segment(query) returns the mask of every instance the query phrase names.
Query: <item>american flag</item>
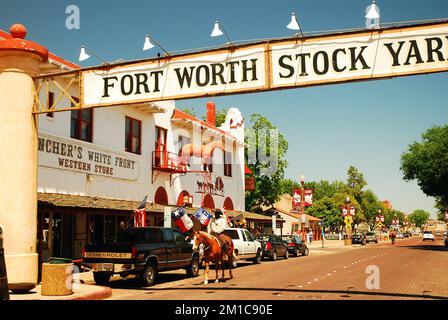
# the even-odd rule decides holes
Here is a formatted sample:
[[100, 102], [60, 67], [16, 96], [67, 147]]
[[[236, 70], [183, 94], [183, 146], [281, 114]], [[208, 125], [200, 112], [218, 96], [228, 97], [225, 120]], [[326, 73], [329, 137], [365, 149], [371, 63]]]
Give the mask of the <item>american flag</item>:
[[146, 195], [140, 203], [137, 208], [137, 209], [141, 209], [146, 208], [146, 204], [148, 196]]
[[142, 200], [138, 206], [134, 211], [134, 226], [137, 227], [146, 227], [146, 205], [147, 197], [149, 196], [146, 195], [143, 200]]

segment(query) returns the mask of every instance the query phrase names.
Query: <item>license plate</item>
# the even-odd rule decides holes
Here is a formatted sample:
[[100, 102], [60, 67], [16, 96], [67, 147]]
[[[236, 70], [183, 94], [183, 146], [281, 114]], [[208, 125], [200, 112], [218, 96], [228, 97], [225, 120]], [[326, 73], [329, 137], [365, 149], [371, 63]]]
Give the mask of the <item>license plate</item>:
[[98, 264], [93, 264], [92, 267], [93, 271], [101, 272], [106, 271], [114, 271], [114, 265], [111, 263], [100, 263]]

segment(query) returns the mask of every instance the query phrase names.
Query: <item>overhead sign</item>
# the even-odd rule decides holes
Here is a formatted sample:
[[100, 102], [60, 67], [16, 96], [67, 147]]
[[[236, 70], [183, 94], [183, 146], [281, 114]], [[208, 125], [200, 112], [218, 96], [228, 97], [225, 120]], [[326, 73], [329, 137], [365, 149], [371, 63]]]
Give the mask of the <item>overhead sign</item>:
[[129, 180], [135, 180], [139, 177], [140, 171], [140, 162], [137, 156], [132, 155], [128, 153], [113, 151], [103, 147], [99, 147], [82, 141], [54, 136], [40, 132], [38, 140], [38, 165], [44, 167], [48, 167], [78, 172], [87, 174], [104, 176]]
[[83, 104], [88, 106], [99, 105], [108, 105], [120, 103], [128, 103], [167, 100], [221, 94], [244, 91], [252, 91], [264, 89], [267, 81], [266, 76], [265, 45], [256, 45], [248, 48], [233, 50], [221, 50], [213, 52], [200, 53], [146, 62], [132, 63], [103, 70], [87, 70], [82, 73], [83, 91]]
[[81, 107], [93, 107], [201, 97], [299, 87], [335, 83], [386, 78], [436, 72], [448, 71], [448, 21], [409, 26], [393, 27], [376, 30], [367, 30], [284, 40], [275, 40], [175, 56], [94, 68], [82, 70], [81, 83]]

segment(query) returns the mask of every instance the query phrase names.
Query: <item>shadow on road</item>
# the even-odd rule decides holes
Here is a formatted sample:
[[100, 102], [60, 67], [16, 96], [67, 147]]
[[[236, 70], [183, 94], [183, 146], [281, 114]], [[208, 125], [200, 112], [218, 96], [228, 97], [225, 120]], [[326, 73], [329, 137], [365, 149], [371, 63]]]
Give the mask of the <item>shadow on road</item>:
[[[110, 289], [123, 289], [144, 290], [148, 290], [148, 288], [142, 287], [140, 282], [139, 282], [138, 278], [129, 277], [124, 279], [112, 279], [109, 284]], [[187, 276], [185, 272], [181, 273], [176, 273], [162, 272], [158, 274], [156, 285], [159, 285], [180, 280], [191, 279], [191, 278]], [[253, 265], [253, 263], [243, 261], [245, 262], [239, 262], [237, 269], [243, 268], [247, 266]], [[213, 265], [209, 269], [209, 278], [214, 279], [215, 275], [215, 269]], [[205, 268], [202, 266], [200, 269], [199, 277], [203, 277], [203, 273], [205, 272]], [[226, 274], [228, 274], [228, 270], [226, 268]], [[218, 274], [221, 275], [221, 269]]]
[[442, 244], [421, 244], [417, 245], [401, 246], [399, 247], [405, 248], [421, 250], [443, 251], [448, 251], [448, 246], [446, 246]]
[[145, 290], [151, 291], [148, 294], [156, 292], [167, 291], [190, 290], [194, 290], [225, 291], [254, 291], [261, 292], [259, 291], [274, 292], [278, 293], [281, 292], [304, 293], [314, 293], [341, 294], [341, 297], [349, 297], [359, 295], [375, 296], [392, 297], [416, 299], [418, 298], [425, 299], [448, 300], [448, 296], [441, 296], [431, 295], [427, 292], [420, 294], [395, 293], [389, 292], [367, 291], [353, 291], [351, 287], [349, 290], [309, 290], [305, 289], [279, 288], [252, 288], [230, 287], [218, 287], [212, 286], [208, 287], [200, 286], [202, 287], [164, 288], [146, 288]]

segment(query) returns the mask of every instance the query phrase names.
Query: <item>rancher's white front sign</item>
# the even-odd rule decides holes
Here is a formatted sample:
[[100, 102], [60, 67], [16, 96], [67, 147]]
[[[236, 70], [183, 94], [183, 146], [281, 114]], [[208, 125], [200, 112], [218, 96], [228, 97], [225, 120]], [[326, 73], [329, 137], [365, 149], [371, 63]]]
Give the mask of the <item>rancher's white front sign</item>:
[[87, 174], [104, 176], [121, 179], [130, 180], [134, 180], [138, 179], [140, 171], [140, 163], [138, 156], [134, 156], [127, 153], [116, 152], [103, 147], [100, 147], [84, 142], [78, 140], [59, 137], [44, 133], [40, 133], [38, 139], [38, 166], [47, 167], [78, 172]]
[[367, 80], [426, 73], [448, 71], [448, 22], [439, 22], [423, 25], [383, 29], [283, 40], [277, 40], [222, 49], [137, 62], [132, 62], [121, 65], [82, 70], [82, 106], [91, 107], [200, 97], [271, 90], [341, 82]]

